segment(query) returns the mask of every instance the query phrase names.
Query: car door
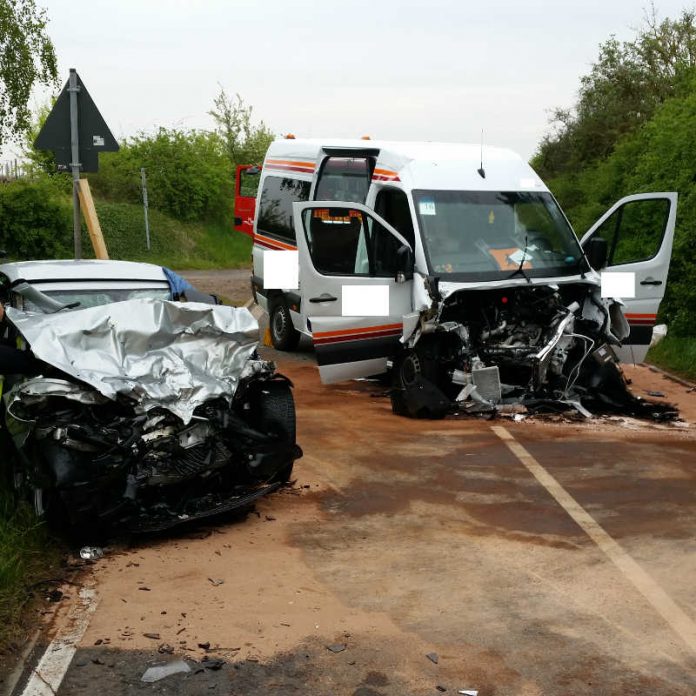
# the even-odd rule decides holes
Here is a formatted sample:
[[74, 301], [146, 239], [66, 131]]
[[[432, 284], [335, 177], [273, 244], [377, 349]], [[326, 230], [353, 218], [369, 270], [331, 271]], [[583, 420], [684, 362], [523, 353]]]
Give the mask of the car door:
[[635, 194], [623, 198], [608, 210], [582, 238], [581, 243], [584, 247], [589, 240], [596, 236], [604, 238], [608, 244], [608, 258], [605, 268], [596, 270], [604, 273], [619, 272], [634, 274], [635, 286], [634, 297], [621, 297], [625, 304], [624, 312], [631, 329], [629, 337], [617, 352], [621, 361], [638, 363], [644, 360], [648, 350], [660, 303], [665, 293], [674, 236], [678, 195], [673, 192]]
[[294, 203], [294, 218], [299, 256], [299, 273], [302, 313], [312, 334], [322, 382], [329, 383], [386, 372], [388, 358], [396, 352], [403, 330], [403, 317], [411, 311], [413, 281], [409, 275], [396, 279], [400, 249], [405, 246], [412, 253], [412, 247], [397, 231], [363, 204], [330, 202]]
[[256, 198], [260, 177], [261, 168], [254, 165], [240, 165], [236, 167], [235, 184], [234, 211], [234, 229], [253, 238], [253, 227], [256, 208]]

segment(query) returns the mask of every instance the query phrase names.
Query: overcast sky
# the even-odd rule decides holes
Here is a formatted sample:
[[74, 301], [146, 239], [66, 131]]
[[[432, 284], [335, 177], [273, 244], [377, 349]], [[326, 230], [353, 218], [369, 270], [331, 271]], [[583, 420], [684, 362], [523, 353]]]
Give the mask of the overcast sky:
[[[529, 158], [547, 127], [549, 109], [572, 104], [580, 77], [596, 57], [598, 45], [612, 34], [629, 39], [643, 18], [649, 0], [318, 0], [37, 0], [48, 9], [50, 33], [58, 53], [61, 84], [66, 80], [69, 68], [75, 67], [117, 138], [160, 127], [211, 128], [208, 112], [221, 84], [230, 94], [239, 92], [274, 132], [309, 137], [357, 137], [368, 134], [374, 138], [478, 142], [483, 128], [487, 144], [509, 147]], [[691, 0], [655, 0], [659, 16], [676, 17]]]

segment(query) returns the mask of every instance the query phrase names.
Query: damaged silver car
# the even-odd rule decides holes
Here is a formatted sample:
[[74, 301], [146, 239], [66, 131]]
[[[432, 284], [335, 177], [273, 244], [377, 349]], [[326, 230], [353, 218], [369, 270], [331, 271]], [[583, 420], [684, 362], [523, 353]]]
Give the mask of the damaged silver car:
[[[41, 291], [39, 283], [12, 276], [10, 264], [0, 267], [0, 289], [6, 304], [4, 334], [6, 366], [4, 380], [5, 421], [3, 460], [11, 452], [15, 486], [30, 491], [37, 512], [54, 522], [87, 532], [116, 528], [140, 532], [157, 530], [248, 506], [252, 501], [279, 488], [290, 478], [295, 460], [303, 454], [296, 443], [295, 412], [290, 381], [275, 371], [274, 364], [257, 358], [258, 324], [247, 309], [198, 302], [179, 302], [163, 297], [174, 293], [165, 276], [139, 279], [88, 280], [107, 287], [87, 289], [64, 277], [51, 286], [53, 294]], [[108, 298], [120, 282], [119, 291], [147, 291], [148, 295], [100, 304], [93, 301], [96, 293]], [[72, 273], [95, 272], [77, 264]]]

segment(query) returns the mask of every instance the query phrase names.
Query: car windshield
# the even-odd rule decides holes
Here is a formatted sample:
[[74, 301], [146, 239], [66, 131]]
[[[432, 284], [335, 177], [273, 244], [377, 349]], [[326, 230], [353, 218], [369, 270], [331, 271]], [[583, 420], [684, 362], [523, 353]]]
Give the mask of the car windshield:
[[578, 241], [556, 202], [549, 193], [535, 192], [456, 191], [416, 190], [412, 194], [431, 273], [452, 275], [448, 280], [473, 281], [502, 280], [519, 270], [529, 276], [572, 275], [578, 272], [582, 254]]
[[[79, 303], [74, 309], [81, 309], [134, 299], [160, 299], [164, 300], [171, 299], [171, 292], [166, 288], [151, 288], [149, 289], [110, 289], [88, 290], [49, 290], [41, 289], [42, 293], [61, 303], [68, 305]], [[25, 298], [23, 307], [28, 311], [42, 311], [40, 307]]]

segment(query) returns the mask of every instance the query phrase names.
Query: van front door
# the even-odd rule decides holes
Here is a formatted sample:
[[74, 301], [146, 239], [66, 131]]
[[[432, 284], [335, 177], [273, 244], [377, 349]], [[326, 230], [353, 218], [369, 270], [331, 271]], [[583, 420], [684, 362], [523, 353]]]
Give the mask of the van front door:
[[581, 243], [583, 247], [596, 235], [607, 240], [608, 252], [607, 264], [604, 269], [594, 269], [609, 272], [624, 272], [634, 274], [635, 284], [634, 296], [621, 298], [625, 304], [625, 314], [631, 329], [630, 336], [617, 351], [620, 359], [625, 362], [643, 362], [647, 353], [660, 303], [665, 293], [674, 235], [677, 205], [677, 192], [634, 194], [620, 200], [606, 212], [582, 238]]
[[294, 203], [294, 218], [299, 256], [299, 272], [302, 312], [312, 333], [322, 382], [329, 383], [386, 372], [388, 358], [396, 352], [403, 330], [403, 317], [411, 311], [412, 289], [411, 269], [400, 268], [408, 254], [412, 260], [412, 248], [404, 238], [381, 218], [362, 204], [331, 202]]

